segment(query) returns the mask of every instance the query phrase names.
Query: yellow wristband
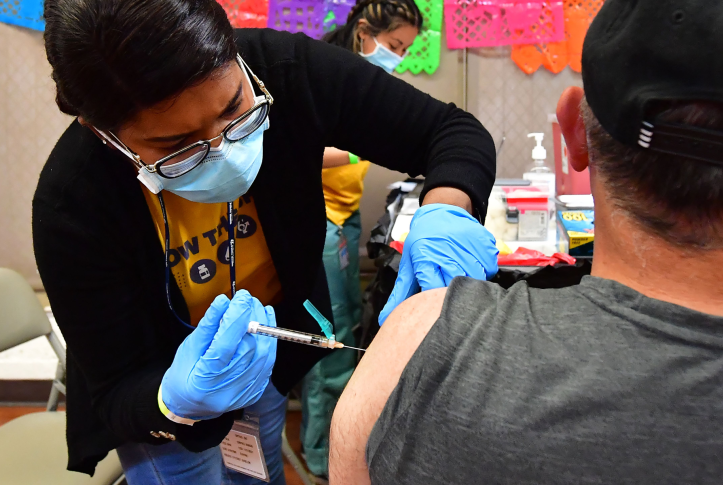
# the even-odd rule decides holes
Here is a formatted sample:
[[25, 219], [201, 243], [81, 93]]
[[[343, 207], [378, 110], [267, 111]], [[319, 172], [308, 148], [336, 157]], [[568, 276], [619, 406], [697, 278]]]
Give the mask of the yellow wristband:
[[157, 396], [159, 408], [163, 415], [167, 417], [170, 420], [177, 423], [191, 426], [199, 420], [194, 420], [178, 416], [168, 409], [162, 399], [162, 395], [161, 386], [159, 386], [158, 396]]
[[349, 163], [352, 164], [358, 164], [360, 160], [360, 158], [350, 152], [348, 152], [349, 154]]

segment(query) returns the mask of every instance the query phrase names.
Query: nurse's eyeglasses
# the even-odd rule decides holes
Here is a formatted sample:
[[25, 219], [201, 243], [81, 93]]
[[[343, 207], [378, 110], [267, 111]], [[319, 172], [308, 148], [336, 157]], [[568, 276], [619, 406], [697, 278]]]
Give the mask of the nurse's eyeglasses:
[[139, 169], [146, 167], [147, 172], [156, 173], [163, 177], [171, 179], [179, 177], [189, 172], [200, 165], [207, 157], [212, 147], [212, 143], [222, 137], [229, 142], [237, 142], [247, 137], [263, 125], [268, 117], [270, 107], [274, 102], [273, 98], [263, 83], [251, 70], [241, 57], [237, 55], [237, 61], [240, 67], [248, 72], [264, 95], [254, 97], [254, 105], [240, 116], [228, 124], [221, 134], [211, 139], [196, 142], [165, 157], [150, 165], [142, 161], [139, 155], [134, 152], [128, 147], [112, 132], [97, 130], [104, 138], [131, 159]]

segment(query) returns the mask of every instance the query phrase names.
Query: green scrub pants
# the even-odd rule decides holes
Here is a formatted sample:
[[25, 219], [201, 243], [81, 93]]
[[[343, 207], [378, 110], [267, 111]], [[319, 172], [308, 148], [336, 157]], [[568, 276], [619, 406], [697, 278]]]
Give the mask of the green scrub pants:
[[[335, 405], [351, 376], [356, 365], [357, 352], [349, 350], [337, 350], [317, 363], [304, 378], [302, 389], [302, 413], [301, 440], [309, 469], [314, 475], [328, 477], [329, 432], [331, 420]], [[360, 282], [359, 251], [359, 241], [361, 233], [361, 222], [360, 215], [358, 210], [345, 221], [341, 228], [328, 220], [323, 260], [331, 298], [332, 308], [336, 339], [346, 345], [357, 346], [352, 330], [360, 321], [362, 310]], [[348, 266], [341, 270], [340, 250], [341, 239], [345, 237], [348, 254]]]

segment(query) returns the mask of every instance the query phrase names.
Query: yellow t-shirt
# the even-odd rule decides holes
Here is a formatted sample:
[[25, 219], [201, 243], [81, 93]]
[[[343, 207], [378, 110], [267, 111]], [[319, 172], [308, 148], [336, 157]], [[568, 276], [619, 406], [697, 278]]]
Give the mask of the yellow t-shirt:
[[[223, 293], [231, 297], [228, 242], [227, 203], [204, 204], [192, 202], [167, 191], [163, 191], [169, 226], [170, 240], [169, 264], [189, 310], [192, 325], [196, 326], [216, 296]], [[265, 305], [279, 303], [282, 294], [281, 285], [270, 254], [252, 197], [246, 195], [234, 203], [236, 223], [236, 289], [245, 289]], [[163, 219], [158, 198], [143, 187], [143, 191], [162, 245], [165, 239]]]
[[361, 160], [359, 163], [330, 168], [322, 169], [322, 183], [326, 205], [327, 218], [336, 225], [341, 225], [358, 209], [364, 186], [363, 180], [369, 168], [370, 162]]

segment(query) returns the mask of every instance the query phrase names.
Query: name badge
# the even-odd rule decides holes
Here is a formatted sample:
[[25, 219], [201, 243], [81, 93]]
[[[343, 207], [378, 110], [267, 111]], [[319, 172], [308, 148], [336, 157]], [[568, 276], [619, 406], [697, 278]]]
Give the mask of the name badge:
[[229, 433], [224, 439], [220, 446], [225, 466], [230, 469], [243, 474], [266, 482], [270, 481], [260, 441], [259, 420], [258, 415], [251, 413], [244, 413], [242, 420], [236, 420]]

